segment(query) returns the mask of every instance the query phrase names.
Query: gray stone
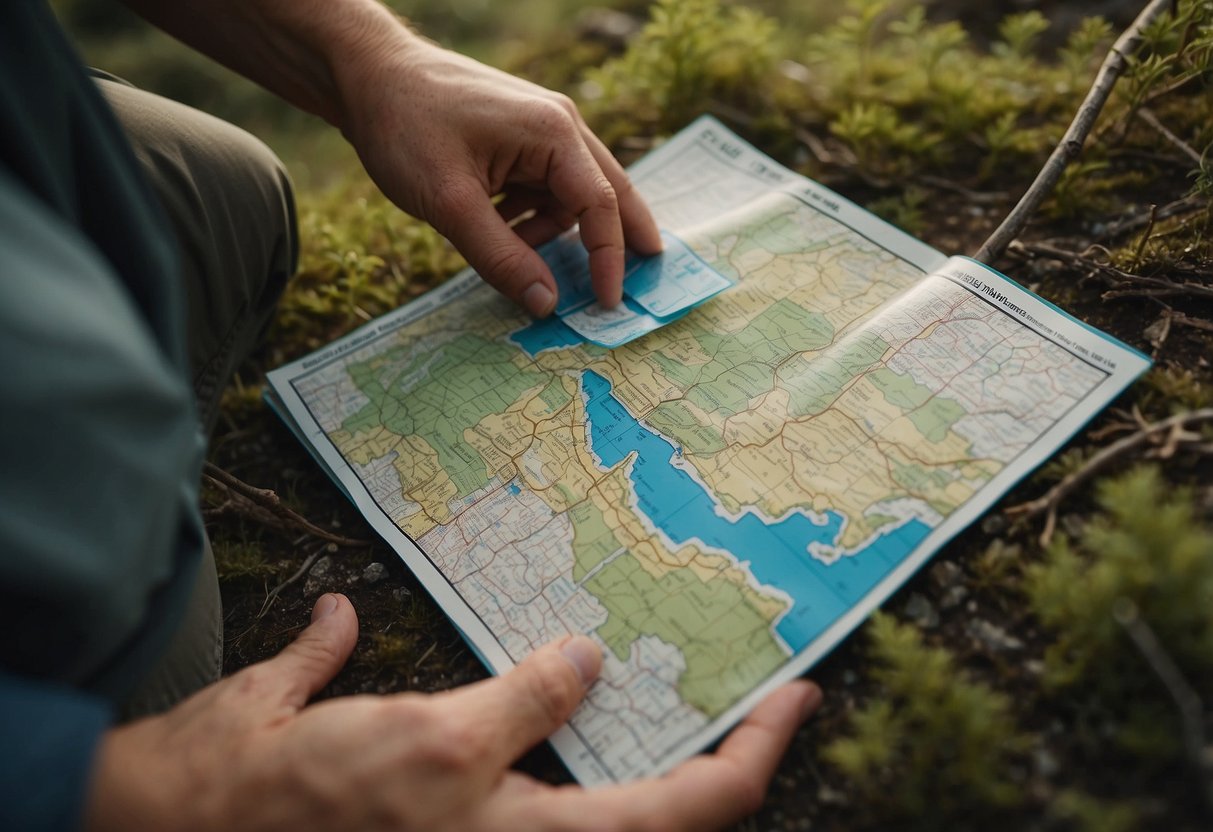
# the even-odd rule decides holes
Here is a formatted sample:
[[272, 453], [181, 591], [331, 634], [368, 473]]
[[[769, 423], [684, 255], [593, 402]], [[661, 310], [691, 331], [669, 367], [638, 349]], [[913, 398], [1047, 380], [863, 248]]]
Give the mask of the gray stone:
[[983, 619], [971, 619], [966, 627], [968, 635], [991, 651], [997, 653], [1020, 650], [1024, 647], [1023, 642], [996, 625]]
[[918, 593], [912, 593], [908, 599], [903, 609], [907, 618], [920, 627], [926, 629], [931, 629], [939, 625], [940, 618], [938, 612], [926, 597]]
[[969, 593], [967, 588], [962, 585], [957, 584], [952, 586], [945, 590], [939, 602], [941, 609], [948, 610], [957, 607], [967, 599]]
[[326, 556], [318, 559], [309, 570], [304, 587], [304, 596], [309, 597], [321, 594], [329, 588], [335, 579], [334, 571], [334, 564], [332, 558]]
[[1038, 747], [1032, 751], [1032, 763], [1037, 775], [1045, 779], [1051, 779], [1059, 773], [1060, 769], [1060, 765], [1056, 757], [1049, 749], [1042, 747]]
[[385, 579], [388, 575], [388, 571], [385, 565], [379, 562], [373, 562], [366, 567], [363, 572], [361, 577], [363, 582], [368, 585], [373, 585]]
[[939, 561], [932, 566], [928, 574], [931, 585], [937, 590], [942, 591], [959, 584], [963, 577], [963, 573], [959, 566], [950, 561]]

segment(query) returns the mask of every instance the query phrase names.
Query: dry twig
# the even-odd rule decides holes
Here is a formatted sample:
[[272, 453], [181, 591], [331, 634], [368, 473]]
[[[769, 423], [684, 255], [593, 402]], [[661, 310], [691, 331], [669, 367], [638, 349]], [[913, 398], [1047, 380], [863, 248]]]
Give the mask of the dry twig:
[[1148, 109], [1142, 108], [1138, 113], [1139, 117], [1198, 166], [1202, 164], [1202, 157], [1198, 152], [1169, 129]]
[[1100, 238], [1106, 241], [1114, 239], [1135, 231], [1149, 223], [1151, 215], [1158, 221], [1168, 219], [1174, 216], [1206, 208], [1210, 205], [1208, 198], [1196, 194], [1192, 194], [1174, 201], [1155, 210], [1144, 211], [1108, 225]]
[[1065, 263], [1070, 266], [1083, 269], [1091, 276], [1098, 277], [1113, 287], [1102, 296], [1106, 299], [1121, 297], [1143, 297], [1189, 296], [1213, 301], [1213, 287], [1188, 279], [1181, 283], [1170, 279], [1134, 274], [1093, 258], [1092, 253], [1103, 251], [1102, 247], [1091, 247], [1083, 252], [1073, 251], [1046, 243], [1014, 241], [1007, 250], [1019, 254], [1043, 257]]
[[1058, 509], [1062, 501], [1095, 475], [1109, 466], [1112, 462], [1146, 444], [1164, 437], [1164, 443], [1159, 451], [1160, 458], [1169, 458], [1183, 444], [1203, 442], [1201, 435], [1188, 432], [1203, 423], [1213, 422], [1213, 407], [1174, 416], [1152, 424], [1146, 424], [1130, 435], [1122, 438], [1100, 450], [1078, 470], [1067, 475], [1042, 497], [1006, 509], [1007, 515], [1020, 515], [1030, 518], [1046, 512], [1045, 526], [1039, 538], [1042, 547], [1050, 543], [1056, 527]]
[[1092, 86], [1061, 141], [1056, 147], [1030, 187], [1003, 222], [976, 252], [975, 258], [984, 262], [990, 262], [999, 257], [1010, 243], [1018, 236], [1044, 200], [1056, 185], [1065, 169], [1079, 154], [1116, 82], [1127, 66], [1129, 59], [1141, 43], [1144, 29], [1170, 9], [1173, 0], [1152, 0], [1112, 46], [1101, 67]]
[[258, 488], [248, 484], [226, 471], [207, 461], [204, 467], [203, 474], [204, 480], [230, 496], [230, 507], [258, 522], [267, 525], [275, 525], [266, 521], [267, 514], [280, 526], [294, 529], [339, 546], [354, 548], [371, 546], [371, 540], [354, 539], [335, 534], [312, 523], [282, 503], [278, 495], [272, 490]]

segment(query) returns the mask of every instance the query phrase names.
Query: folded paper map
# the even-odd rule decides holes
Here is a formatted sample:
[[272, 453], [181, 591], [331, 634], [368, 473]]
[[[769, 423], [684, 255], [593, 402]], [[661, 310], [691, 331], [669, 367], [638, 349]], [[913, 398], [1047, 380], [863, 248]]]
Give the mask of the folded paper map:
[[605, 311], [592, 302], [575, 238], [559, 240], [543, 251], [562, 287], [560, 314], [535, 322], [469, 272], [306, 358], [270, 373], [273, 404], [375, 528], [408, 564], [493, 672], [504, 672], [538, 646], [571, 632], [591, 634], [607, 656], [602, 677], [553, 744], [579, 781], [594, 784], [658, 774], [715, 741], [775, 686], [805, 672], [944, 545], [1050, 455], [1149, 366], [1147, 359], [972, 259], [947, 257], [833, 193], [772, 161], [705, 116], [640, 161], [630, 172], [667, 236], [664, 256], [629, 262], [624, 307]]

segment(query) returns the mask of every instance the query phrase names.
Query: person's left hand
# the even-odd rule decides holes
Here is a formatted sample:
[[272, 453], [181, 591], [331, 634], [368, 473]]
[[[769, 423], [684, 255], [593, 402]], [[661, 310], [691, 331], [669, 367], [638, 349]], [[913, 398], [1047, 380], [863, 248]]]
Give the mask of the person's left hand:
[[571, 99], [411, 36], [395, 48], [369, 44], [341, 68], [341, 125], [378, 187], [404, 210], [427, 221], [448, 238], [487, 282], [537, 316], [549, 315], [556, 303], [556, 286], [548, 267], [532, 248], [579, 222], [581, 238], [588, 251], [594, 291], [600, 303], [610, 308], [621, 301], [625, 244], [642, 255], [660, 252], [662, 244], [656, 223], [622, 167], [584, 122]]
[[691, 758], [661, 777], [595, 789], [549, 785], [511, 769], [514, 760], [566, 722], [601, 669], [598, 645], [581, 635], [540, 648], [504, 675], [443, 693], [339, 697], [307, 706], [308, 699], [331, 679], [353, 651], [359, 626], [352, 606], [343, 596], [327, 595], [316, 601], [311, 625], [284, 651], [206, 688], [166, 713], [108, 731], [98, 751], [86, 821], [91, 832], [136, 829], [243, 832], [280, 830], [438, 832], [657, 830], [701, 832], [725, 827], [760, 807], [778, 762], [800, 723], [820, 704], [821, 692], [808, 681], [791, 682], [772, 693], [712, 753]]

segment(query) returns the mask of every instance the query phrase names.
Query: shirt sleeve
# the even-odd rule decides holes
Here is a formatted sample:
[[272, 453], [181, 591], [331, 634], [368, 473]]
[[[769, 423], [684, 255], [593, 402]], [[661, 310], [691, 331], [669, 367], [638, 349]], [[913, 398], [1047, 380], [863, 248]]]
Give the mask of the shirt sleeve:
[[195, 495], [202, 447], [190, 384], [162, 347], [121, 279], [89, 241], [0, 169], [0, 461], [0, 672], [87, 688], [117, 700], [124, 695], [164, 647], [181, 618], [202, 545]]
[[27, 680], [0, 673], [0, 747], [5, 750], [0, 756], [0, 829], [34, 832], [64, 832], [80, 829], [94, 757], [100, 738], [110, 722], [110, 709], [102, 699], [77, 692], [69, 688]]

